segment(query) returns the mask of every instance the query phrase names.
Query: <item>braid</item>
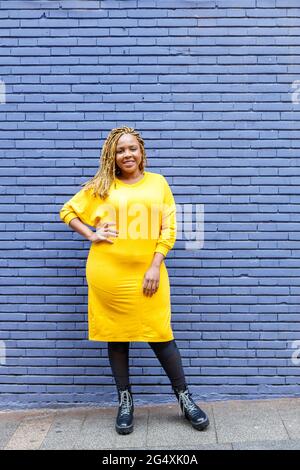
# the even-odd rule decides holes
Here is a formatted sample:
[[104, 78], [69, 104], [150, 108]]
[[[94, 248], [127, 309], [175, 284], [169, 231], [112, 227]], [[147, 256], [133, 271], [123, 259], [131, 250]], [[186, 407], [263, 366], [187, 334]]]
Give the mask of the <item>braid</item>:
[[81, 185], [87, 189], [92, 187], [94, 196], [97, 194], [104, 200], [108, 195], [109, 189], [116, 176], [121, 173], [115, 162], [116, 149], [117, 143], [120, 137], [125, 134], [130, 134], [136, 137], [139, 143], [142, 156], [142, 158], [139, 169], [143, 172], [147, 162], [143, 139], [135, 129], [126, 126], [112, 129], [105, 141], [102, 150], [100, 160], [100, 165], [94, 177]]

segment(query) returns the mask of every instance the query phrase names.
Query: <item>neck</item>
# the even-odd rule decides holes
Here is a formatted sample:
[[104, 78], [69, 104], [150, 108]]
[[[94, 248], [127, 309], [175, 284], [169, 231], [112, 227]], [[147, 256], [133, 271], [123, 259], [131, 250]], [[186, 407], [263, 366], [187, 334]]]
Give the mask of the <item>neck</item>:
[[119, 179], [130, 180], [134, 180], [142, 176], [142, 172], [138, 169], [136, 172], [128, 174], [124, 173], [123, 173], [117, 177], [121, 178]]

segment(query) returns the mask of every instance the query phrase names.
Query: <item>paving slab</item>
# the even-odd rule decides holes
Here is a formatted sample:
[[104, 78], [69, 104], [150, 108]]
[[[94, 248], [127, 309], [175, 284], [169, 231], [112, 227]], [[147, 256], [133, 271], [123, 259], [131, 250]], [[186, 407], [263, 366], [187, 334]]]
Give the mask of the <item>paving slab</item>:
[[187, 450], [274, 449], [300, 449], [300, 398], [285, 398], [269, 400], [236, 400], [212, 402], [196, 402], [210, 417], [210, 426], [204, 431], [195, 430], [179, 410], [179, 403], [142, 406], [135, 406], [134, 419], [134, 432], [128, 435], [119, 435], [115, 429], [115, 422], [118, 410], [118, 404], [110, 407], [84, 407], [6, 411], [0, 411], [0, 448], [5, 450], [24, 449], [86, 449], [109, 450], [117, 449], [132, 450]]
[[282, 408], [278, 410], [278, 412], [284, 424], [290, 439], [297, 439], [300, 435], [300, 408], [291, 406], [291, 408], [289, 409], [284, 409]]
[[193, 446], [175, 447], [170, 446], [166, 447], [159, 446], [151, 447], [147, 448], [147, 450], [173, 450], [180, 451], [184, 452], [184, 450], [232, 450], [232, 445], [230, 444], [215, 444], [199, 445], [198, 443], [197, 447]]
[[283, 409], [292, 409], [290, 408], [296, 409], [300, 409], [300, 398], [296, 398], [290, 397], [292, 398], [282, 398], [271, 400], [266, 400], [271, 402], [273, 406], [275, 406], [278, 410]]
[[240, 401], [232, 402], [222, 402], [214, 403], [213, 408], [217, 437], [217, 441], [221, 443], [247, 441], [284, 440], [289, 438], [286, 428], [274, 403], [268, 402]]
[[10, 417], [6, 419], [1, 418], [3, 419], [0, 418], [0, 450], [4, 449], [10, 439], [15, 432], [19, 425], [21, 421], [21, 419]]
[[82, 424], [78, 438], [73, 445], [72, 449], [97, 449], [108, 448], [112, 449], [114, 446], [114, 442], [115, 438], [113, 424], [113, 409], [100, 409], [88, 410]]
[[40, 450], [60, 450], [58, 449], [68, 450], [72, 449], [78, 441], [80, 437], [81, 429], [86, 418], [87, 412], [86, 410], [73, 410], [71, 411], [64, 411], [56, 414], [50, 427], [43, 441], [40, 446]]
[[38, 416], [24, 418], [20, 423], [6, 444], [3, 449], [6, 450], [29, 450], [38, 449], [42, 443], [51, 425], [55, 415], [43, 416]]
[[263, 441], [236, 443], [232, 444], [234, 450], [300, 450], [300, 440], [284, 440], [280, 441], [276, 440], [277, 441]]
[[212, 417], [211, 404], [196, 402], [208, 415], [210, 419], [210, 426], [205, 430], [201, 431], [194, 429], [184, 416], [179, 414], [179, 405], [167, 405], [155, 407], [151, 407], [149, 410], [149, 418], [147, 442], [148, 447], [154, 447], [158, 443], [164, 447], [182, 448], [186, 446], [196, 448], [201, 445], [206, 444], [216, 444], [216, 434], [214, 426], [214, 421]]

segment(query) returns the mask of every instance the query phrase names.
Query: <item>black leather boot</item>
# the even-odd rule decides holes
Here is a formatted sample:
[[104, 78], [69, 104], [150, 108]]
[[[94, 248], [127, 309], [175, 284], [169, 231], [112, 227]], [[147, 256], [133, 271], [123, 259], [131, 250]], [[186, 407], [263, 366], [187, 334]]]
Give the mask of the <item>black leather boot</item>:
[[179, 415], [184, 415], [186, 419], [190, 422], [195, 429], [200, 430], [204, 430], [209, 424], [209, 420], [207, 416], [203, 410], [195, 403], [191, 397], [192, 393], [190, 393], [187, 387], [184, 388], [172, 387], [178, 400], [179, 404]]
[[118, 413], [115, 426], [116, 430], [119, 434], [130, 434], [133, 430], [133, 412], [134, 410], [133, 399], [131, 391], [131, 386], [122, 389], [118, 387], [119, 406]]

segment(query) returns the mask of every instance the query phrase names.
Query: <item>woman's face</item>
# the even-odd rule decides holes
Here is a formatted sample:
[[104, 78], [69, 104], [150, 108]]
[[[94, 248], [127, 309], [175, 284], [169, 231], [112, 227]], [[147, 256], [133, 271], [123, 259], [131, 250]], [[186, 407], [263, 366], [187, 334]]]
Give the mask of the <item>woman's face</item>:
[[129, 175], [136, 176], [140, 174], [139, 165], [142, 160], [142, 156], [139, 143], [135, 136], [128, 134], [123, 134], [119, 139], [117, 143], [116, 152], [116, 163], [117, 167], [121, 170], [121, 175]]

